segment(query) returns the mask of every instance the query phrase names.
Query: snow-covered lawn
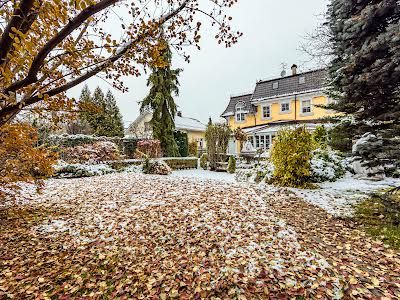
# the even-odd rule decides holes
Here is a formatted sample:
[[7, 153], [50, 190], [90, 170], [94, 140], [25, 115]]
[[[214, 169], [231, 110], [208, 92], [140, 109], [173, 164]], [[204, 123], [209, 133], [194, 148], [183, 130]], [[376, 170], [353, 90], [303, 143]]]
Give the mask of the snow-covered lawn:
[[372, 181], [356, 179], [348, 173], [346, 176], [334, 182], [319, 183], [320, 189], [293, 189], [295, 188], [288, 189], [301, 198], [310, 203], [321, 207], [334, 216], [346, 217], [352, 215], [354, 206], [368, 197], [371, 193], [392, 187], [400, 186], [400, 179], [389, 178], [379, 181]]
[[235, 176], [236, 175], [223, 172], [215, 172], [207, 170], [199, 169], [190, 169], [186, 170], [179, 170], [173, 171], [172, 175], [173, 177], [188, 178], [203, 180], [214, 180], [228, 182], [235, 182]]

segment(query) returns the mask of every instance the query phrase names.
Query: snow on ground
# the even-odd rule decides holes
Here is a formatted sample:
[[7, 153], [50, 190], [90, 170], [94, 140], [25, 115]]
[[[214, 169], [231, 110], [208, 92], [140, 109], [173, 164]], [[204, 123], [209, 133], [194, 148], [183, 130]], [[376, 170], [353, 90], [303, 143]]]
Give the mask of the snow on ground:
[[231, 183], [235, 182], [235, 176], [236, 175], [223, 172], [216, 172], [200, 169], [190, 169], [186, 170], [179, 170], [173, 171], [172, 176], [174, 177], [189, 178], [205, 180], [214, 180], [226, 182], [231, 182]]
[[354, 206], [364, 200], [372, 193], [384, 189], [397, 186], [400, 186], [400, 179], [389, 178], [379, 181], [360, 180], [355, 178], [348, 173], [346, 176], [334, 182], [326, 182], [319, 184], [320, 189], [300, 189], [290, 188], [289, 190], [295, 193], [299, 197], [312, 204], [314, 204], [324, 209], [328, 212], [335, 216], [340, 216], [347, 217], [352, 215], [354, 211]]

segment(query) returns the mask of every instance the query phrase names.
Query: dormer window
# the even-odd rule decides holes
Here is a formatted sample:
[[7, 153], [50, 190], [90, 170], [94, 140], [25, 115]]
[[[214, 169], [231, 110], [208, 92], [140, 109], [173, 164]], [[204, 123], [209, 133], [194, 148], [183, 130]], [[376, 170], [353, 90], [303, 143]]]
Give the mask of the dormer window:
[[273, 89], [278, 89], [279, 87], [279, 82], [274, 82], [272, 86]]
[[245, 120], [245, 106], [243, 102], [238, 102], [240, 103], [236, 104], [235, 109], [236, 113], [235, 114], [237, 123], [238, 122], [244, 122]]
[[301, 76], [300, 78], [299, 76], [299, 84], [304, 84], [305, 82], [305, 76]]

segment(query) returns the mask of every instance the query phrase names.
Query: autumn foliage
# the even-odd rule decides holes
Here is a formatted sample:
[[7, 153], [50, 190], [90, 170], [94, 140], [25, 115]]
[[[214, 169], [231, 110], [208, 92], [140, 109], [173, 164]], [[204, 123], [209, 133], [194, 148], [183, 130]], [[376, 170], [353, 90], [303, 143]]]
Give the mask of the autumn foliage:
[[0, 128], [0, 187], [0, 201], [7, 196], [14, 196], [19, 189], [18, 182], [26, 182], [41, 185], [41, 179], [45, 178], [53, 174], [52, 164], [54, 164], [57, 158], [56, 154], [43, 147], [36, 147], [38, 136], [36, 130], [27, 124], [10, 124]]
[[141, 159], [144, 155], [150, 158], [157, 158], [161, 157], [161, 150], [160, 141], [158, 140], [154, 140], [151, 139], [147, 140], [143, 140], [138, 142], [137, 145], [137, 152], [136, 156]]
[[92, 144], [81, 145], [73, 147], [63, 149], [63, 159], [70, 163], [76, 163], [97, 164], [106, 161], [111, 161], [118, 160], [121, 156], [118, 147], [115, 143], [107, 141], [100, 141]]

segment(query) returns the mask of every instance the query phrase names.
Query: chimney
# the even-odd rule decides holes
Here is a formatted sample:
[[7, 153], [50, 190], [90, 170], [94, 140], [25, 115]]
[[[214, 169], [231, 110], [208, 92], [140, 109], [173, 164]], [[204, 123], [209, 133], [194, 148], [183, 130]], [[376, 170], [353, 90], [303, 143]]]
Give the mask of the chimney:
[[178, 117], [182, 117], [182, 112], [180, 111], [178, 111], [177, 114]]
[[292, 74], [293, 76], [297, 74], [297, 66], [298, 65], [294, 64], [291, 66]]

